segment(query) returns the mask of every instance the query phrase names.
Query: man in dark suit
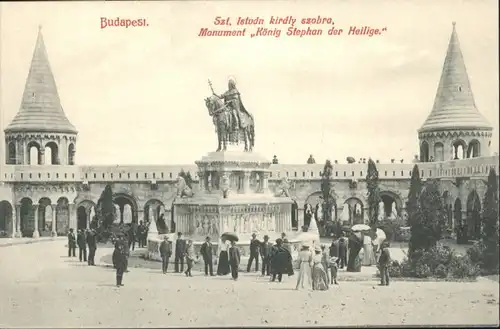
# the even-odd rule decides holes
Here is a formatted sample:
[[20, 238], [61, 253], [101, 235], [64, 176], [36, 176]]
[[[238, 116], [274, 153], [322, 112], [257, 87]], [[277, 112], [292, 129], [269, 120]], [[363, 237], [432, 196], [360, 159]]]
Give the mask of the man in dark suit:
[[238, 278], [238, 270], [240, 262], [240, 254], [239, 250], [236, 246], [236, 242], [232, 241], [231, 246], [229, 250], [229, 262], [231, 270], [232, 278], [235, 280], [239, 279]]
[[76, 237], [72, 228], [69, 229], [68, 238], [68, 257], [76, 257]]
[[89, 250], [88, 261], [88, 265], [91, 266], [95, 266], [95, 259], [94, 261], [97, 246], [96, 245], [96, 235], [95, 230], [89, 230], [87, 234], [86, 240]]
[[342, 269], [347, 265], [348, 240], [345, 236], [344, 232], [342, 232], [340, 237], [337, 243], [338, 247], [337, 246], [339, 261], [338, 259], [339, 268]]
[[213, 271], [213, 263], [212, 259], [213, 253], [213, 247], [209, 237], [207, 235], [205, 243], [201, 246], [200, 252], [203, 257], [205, 268], [205, 275], [207, 276], [210, 271], [210, 276], [214, 276]]
[[140, 248], [145, 247], [146, 245], [146, 228], [142, 221], [140, 221], [138, 228], [138, 238], [139, 242], [138, 243]]
[[271, 257], [272, 245], [269, 241], [269, 236], [265, 235], [264, 240], [260, 248], [260, 252], [262, 259], [262, 276], [266, 276], [265, 275], [269, 276], [271, 272], [270, 269]]
[[79, 231], [78, 229], [77, 239], [77, 243], [79, 250], [79, 261], [82, 262], [82, 258], [86, 263], [87, 259], [87, 255], [86, 240], [85, 232], [81, 229]]
[[378, 262], [381, 279], [381, 284], [379, 285], [383, 286], [385, 285], [388, 286], [389, 284], [389, 268], [391, 260], [391, 258], [390, 253], [388, 248], [388, 244], [384, 241], [381, 246], [381, 254]]
[[255, 260], [255, 271], [259, 271], [259, 257], [260, 241], [256, 238], [256, 234], [254, 233], [253, 232], [252, 237], [252, 238], [250, 242], [250, 256], [247, 267], [247, 272], [250, 272], [250, 270], [253, 260]]
[[165, 236], [163, 241], [161, 243], [159, 248], [161, 257], [162, 259], [162, 268], [163, 274], [166, 274], [167, 272], [168, 267], [169, 259], [170, 258], [172, 253], [170, 240], [169, 242], [168, 237], [169, 236]]
[[123, 275], [126, 270], [127, 265], [126, 262], [126, 251], [122, 249], [124, 248], [124, 244], [118, 243], [115, 245], [115, 249], [112, 256], [113, 260], [113, 264], [115, 264], [116, 272], [116, 286], [118, 287], [123, 286], [122, 279], [123, 281]]
[[184, 260], [186, 249], [186, 242], [182, 237], [182, 233], [178, 231], [178, 237], [176, 242], [175, 257], [175, 272], [179, 274], [179, 261], [180, 263], [180, 271], [183, 272], [184, 264]]

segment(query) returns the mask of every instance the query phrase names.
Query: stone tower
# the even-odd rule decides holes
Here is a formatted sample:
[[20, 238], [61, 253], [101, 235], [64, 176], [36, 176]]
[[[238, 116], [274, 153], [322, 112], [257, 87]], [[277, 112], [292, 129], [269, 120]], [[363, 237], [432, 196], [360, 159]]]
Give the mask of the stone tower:
[[455, 26], [453, 21], [453, 27], [443, 68], [432, 110], [428, 117], [418, 132], [420, 148], [420, 162], [441, 161], [486, 156], [490, 156], [490, 147], [493, 128], [477, 109], [466, 69]]
[[41, 30], [39, 29], [30, 68], [26, 82], [19, 111], [12, 121], [5, 130], [6, 164], [29, 165], [75, 165], [75, 150], [77, 135], [77, 131], [67, 118], [61, 105], [55, 81], [49, 62]]

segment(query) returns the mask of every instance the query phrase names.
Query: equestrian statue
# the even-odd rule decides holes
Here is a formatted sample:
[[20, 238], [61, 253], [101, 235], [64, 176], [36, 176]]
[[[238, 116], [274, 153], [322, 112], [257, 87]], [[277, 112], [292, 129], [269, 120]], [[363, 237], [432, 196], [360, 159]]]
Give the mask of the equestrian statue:
[[244, 151], [252, 152], [255, 138], [254, 127], [254, 121], [253, 117], [245, 108], [241, 100], [241, 96], [236, 87], [235, 81], [230, 79], [228, 83], [228, 89], [223, 95], [217, 95], [213, 90], [210, 80], [209, 85], [212, 90], [213, 95], [205, 99], [205, 103], [209, 113], [213, 120], [218, 139], [218, 145], [217, 152], [227, 150], [227, 143], [237, 145], [243, 140], [245, 146]]

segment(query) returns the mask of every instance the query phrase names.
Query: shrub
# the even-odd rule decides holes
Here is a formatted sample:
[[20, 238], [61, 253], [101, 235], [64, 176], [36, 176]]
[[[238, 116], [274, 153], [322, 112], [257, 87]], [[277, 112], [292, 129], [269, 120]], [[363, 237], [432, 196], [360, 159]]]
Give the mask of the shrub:
[[390, 277], [401, 277], [402, 275], [402, 273], [401, 266], [397, 260], [394, 260], [391, 264], [389, 268], [389, 273]]
[[475, 242], [471, 248], [467, 249], [467, 255], [473, 264], [481, 266], [483, 262], [483, 253], [485, 248], [484, 244], [480, 241], [476, 242]]
[[453, 258], [448, 267], [448, 271], [453, 278], [475, 278], [480, 274], [480, 269], [478, 265], [472, 263], [469, 257], [465, 256], [461, 257], [459, 256]]
[[422, 263], [420, 263], [416, 265], [415, 272], [415, 276], [418, 278], [427, 278], [431, 276], [432, 274], [430, 267], [426, 264]]
[[446, 278], [448, 275], [448, 270], [446, 266], [442, 264], [439, 264], [435, 269], [433, 275], [438, 278]]

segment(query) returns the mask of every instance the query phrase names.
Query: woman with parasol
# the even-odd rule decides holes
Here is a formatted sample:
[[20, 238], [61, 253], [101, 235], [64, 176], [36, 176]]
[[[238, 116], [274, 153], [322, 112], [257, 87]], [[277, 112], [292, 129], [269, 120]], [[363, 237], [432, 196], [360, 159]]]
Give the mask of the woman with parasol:
[[238, 242], [238, 237], [233, 233], [224, 233], [221, 237], [221, 242], [219, 245], [219, 251], [220, 249], [218, 261], [217, 275], [225, 276], [229, 274], [230, 272], [229, 260], [228, 251], [230, 247], [230, 244], [235, 238]]
[[271, 259], [271, 268], [272, 276], [271, 281], [274, 282], [277, 276], [279, 282], [281, 282], [283, 274], [294, 275], [293, 270], [292, 259], [291, 255], [289, 251], [283, 244], [283, 240], [278, 238], [276, 241], [276, 245], [273, 248]]
[[361, 272], [361, 260], [359, 256], [360, 251], [362, 248], [363, 242], [363, 238], [361, 232], [351, 232], [348, 242], [349, 248], [349, 254], [347, 268], [347, 272]]

